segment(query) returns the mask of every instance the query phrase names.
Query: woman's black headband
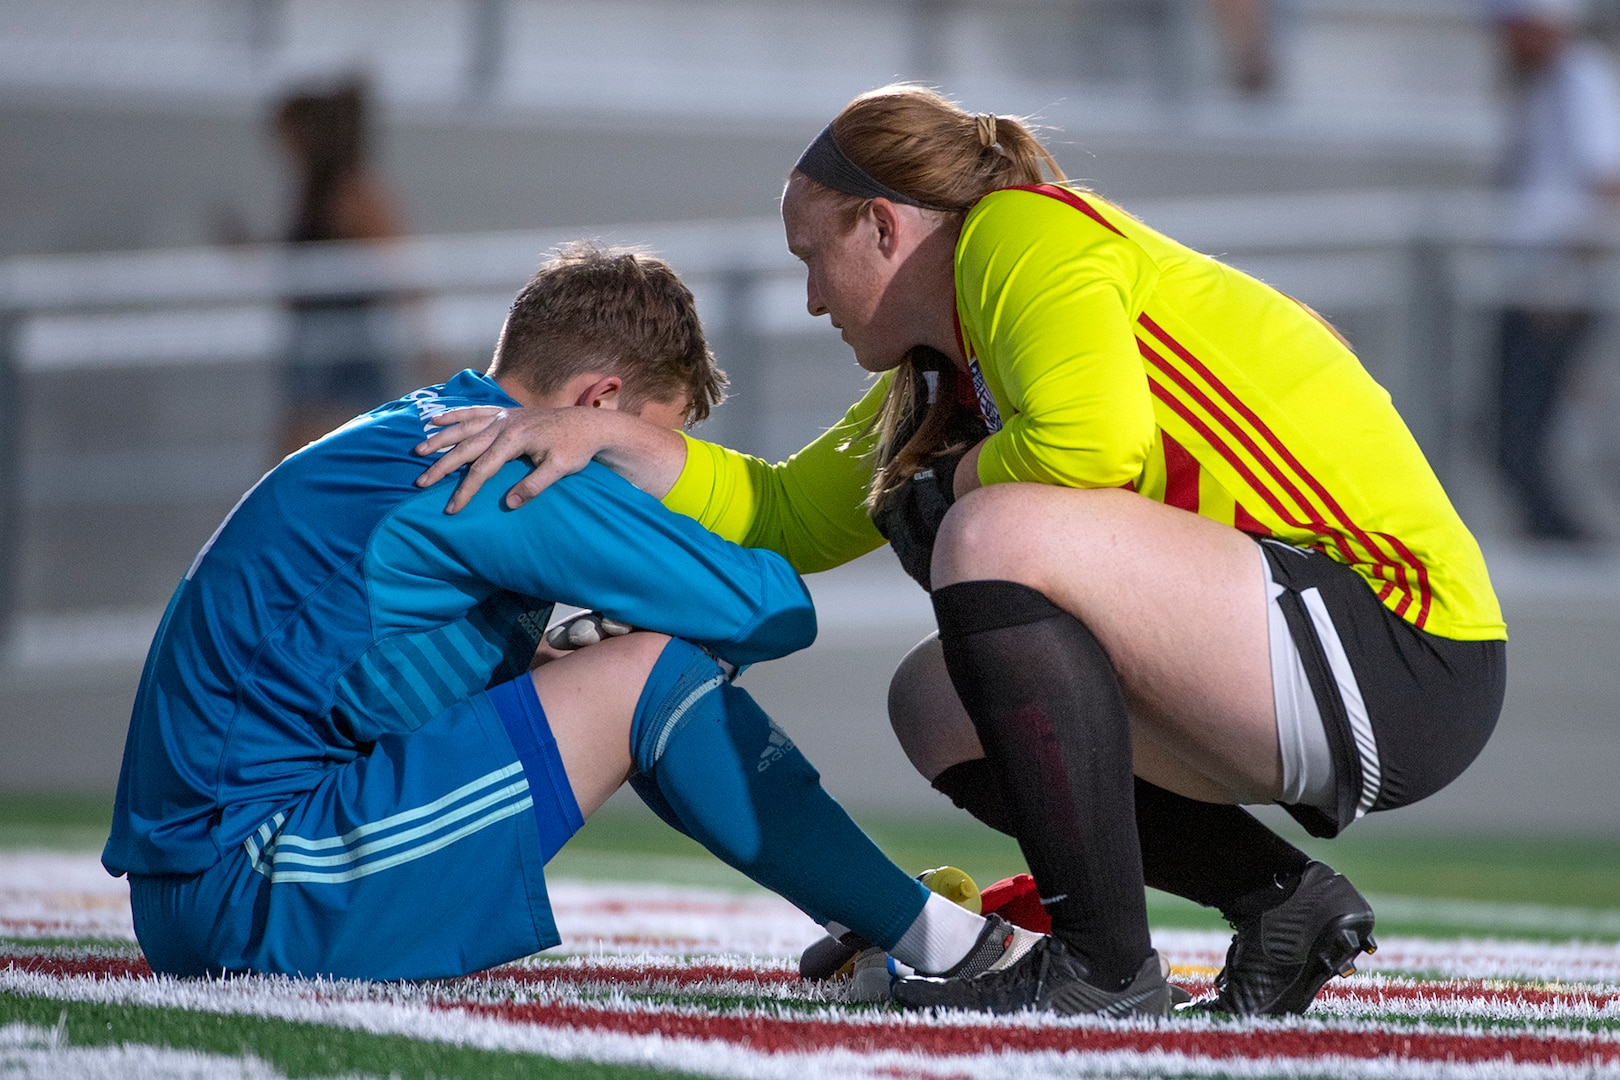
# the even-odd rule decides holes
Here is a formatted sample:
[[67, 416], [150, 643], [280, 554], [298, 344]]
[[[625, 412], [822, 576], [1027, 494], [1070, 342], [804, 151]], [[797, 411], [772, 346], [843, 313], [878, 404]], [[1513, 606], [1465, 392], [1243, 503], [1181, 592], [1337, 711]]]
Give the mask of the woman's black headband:
[[896, 203], [942, 212], [948, 208], [932, 205], [903, 194], [881, 183], [847, 157], [835, 140], [830, 124], [809, 144], [794, 168], [817, 183], [835, 191], [864, 198], [884, 198]]

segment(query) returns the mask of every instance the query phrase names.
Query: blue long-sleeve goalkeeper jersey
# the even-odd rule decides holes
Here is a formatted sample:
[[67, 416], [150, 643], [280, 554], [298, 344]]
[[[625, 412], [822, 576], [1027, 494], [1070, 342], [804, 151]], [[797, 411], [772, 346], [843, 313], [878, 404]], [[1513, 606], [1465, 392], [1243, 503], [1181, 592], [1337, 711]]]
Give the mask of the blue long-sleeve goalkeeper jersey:
[[560, 481], [518, 510], [505, 509], [501, 496], [527, 467], [513, 462], [456, 516], [444, 513], [454, 480], [423, 489], [414, 486], [425, 465], [413, 452], [433, 414], [465, 405], [517, 406], [491, 378], [466, 370], [442, 386], [419, 390], [373, 411], [282, 462], [245, 495], [197, 556], [172, 597], [148, 656], [133, 710], [103, 865], [114, 874], [192, 874], [208, 869], [288, 800], [313, 788], [326, 771], [362, 755], [380, 734], [413, 730], [452, 704], [525, 672], [555, 602], [596, 609], [633, 625], [687, 639], [738, 665], [773, 658], [809, 645], [815, 634], [814, 612], [803, 583], [779, 555], [725, 542], [597, 464]]

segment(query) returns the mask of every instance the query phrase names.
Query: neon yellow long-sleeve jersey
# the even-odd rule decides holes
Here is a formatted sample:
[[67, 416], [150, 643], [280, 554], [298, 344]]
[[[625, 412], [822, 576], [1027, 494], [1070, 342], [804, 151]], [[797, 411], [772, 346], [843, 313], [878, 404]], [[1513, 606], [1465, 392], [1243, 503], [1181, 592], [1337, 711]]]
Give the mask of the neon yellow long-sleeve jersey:
[[[955, 254], [957, 310], [964, 348], [977, 362], [1005, 423], [985, 442], [977, 466], [982, 483], [1028, 481], [1075, 487], [1129, 487], [1143, 495], [1252, 533], [1319, 550], [1357, 570], [1391, 611], [1419, 628], [1458, 640], [1501, 639], [1506, 633], [1482, 555], [1384, 391], [1331, 329], [1301, 304], [1251, 277], [1178, 244], [1090, 193], [1045, 185], [993, 192], [968, 212]], [[862, 507], [872, 474], [868, 428], [888, 384], [884, 377], [831, 430], [785, 462], [774, 465], [690, 438], [686, 468], [665, 502], [734, 541], [778, 550], [803, 572], [835, 566], [883, 543]]]

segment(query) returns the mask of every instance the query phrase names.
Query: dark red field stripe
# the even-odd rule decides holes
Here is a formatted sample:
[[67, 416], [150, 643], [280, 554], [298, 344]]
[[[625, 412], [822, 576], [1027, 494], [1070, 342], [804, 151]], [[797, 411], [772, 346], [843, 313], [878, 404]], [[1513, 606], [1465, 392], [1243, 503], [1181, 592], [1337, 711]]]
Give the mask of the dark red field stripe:
[[773, 1053], [814, 1052], [836, 1048], [862, 1053], [894, 1051], [934, 1055], [957, 1055], [993, 1051], [1165, 1052], [1214, 1059], [1341, 1056], [1455, 1063], [1504, 1062], [1593, 1066], [1620, 1064], [1620, 1044], [1585, 1037], [1550, 1038], [1534, 1034], [1453, 1034], [1429, 1031], [1415, 1032], [1308, 1030], [1270, 1028], [1189, 1030], [1170, 1024], [1149, 1030], [1069, 1027], [990, 1027], [974, 1025], [862, 1024], [813, 1019], [788, 1020], [759, 1016], [715, 1016], [689, 1011], [615, 1011], [556, 1004], [466, 1004], [449, 1006], [471, 1014], [513, 1022], [623, 1034], [719, 1040]]
[[658, 984], [688, 986], [717, 981], [730, 981], [746, 985], [777, 986], [796, 984], [802, 981], [797, 972], [785, 969], [763, 970], [746, 969], [716, 964], [655, 966], [647, 965], [636, 967], [603, 964], [559, 965], [552, 966], [502, 967], [467, 977], [479, 981], [509, 980], [520, 984], [563, 985], [588, 982], [608, 985], [631, 986]]
[[16, 955], [0, 954], [0, 969], [9, 968], [20, 972], [43, 974], [64, 978], [88, 976], [100, 979], [115, 978], [153, 978], [153, 972], [144, 957], [131, 958], [109, 957], [67, 957], [30, 954]]
[[[1414, 1061], [1483, 1062], [1511, 1060], [1518, 1063], [1604, 1067], [1620, 1064], [1620, 1044], [1578, 1034], [1560, 1038], [1529, 1032], [1461, 1034], [1434, 1031], [1296, 1030], [1271, 1027], [1193, 1030], [1171, 1024], [1145, 1030], [1070, 1027], [991, 1027], [969, 1024], [936, 1026], [709, 1014], [698, 1008], [664, 1011], [598, 1009], [569, 1004], [467, 1003], [443, 1000], [435, 1007], [517, 1023], [627, 1034], [723, 1040], [770, 1052], [812, 1052], [837, 1047], [859, 1052], [898, 1051], [926, 1054], [970, 1054], [987, 1050], [1164, 1052], [1219, 1059], [1340, 1055], [1353, 1058], [1389, 1057]], [[1453, 999], [1516, 1007], [1608, 1007], [1620, 1000], [1620, 993], [1503, 985], [1470, 980], [1429, 985], [1401, 983], [1376, 986], [1335, 983], [1324, 989], [1323, 998], [1373, 1003]], [[531, 977], [534, 982], [620, 981], [625, 984], [722, 979], [776, 984], [797, 979], [792, 971], [752, 971], [707, 964], [678, 969], [655, 969], [632, 978], [633, 969], [607, 966], [497, 969], [483, 978]], [[151, 970], [142, 958], [27, 955], [0, 955], [0, 967], [60, 977], [151, 978]]]
[[[1431, 984], [1397, 983], [1331, 982], [1320, 992], [1323, 1000], [1411, 1002], [1461, 1000], [1497, 1005], [1550, 1008], [1584, 1006], [1599, 1010], [1620, 1003], [1620, 993], [1575, 987], [1561, 988], [1503, 985], [1495, 981], [1467, 980]], [[800, 980], [794, 971], [782, 969], [748, 969], [712, 964], [633, 967], [607, 964], [559, 965], [551, 966], [503, 967], [468, 977], [468, 981], [508, 980], [521, 984], [565, 985], [585, 982], [630, 986], [658, 983], [686, 986], [715, 980], [767, 986], [793, 985]], [[0, 968], [60, 977], [149, 978], [154, 974], [144, 958], [97, 956], [68, 957], [31, 954], [0, 954]], [[1198, 993], [1210, 988], [1197, 980], [1178, 980]]]
[[1575, 988], [1563, 989], [1507, 986], [1476, 980], [1429, 985], [1404, 983], [1379, 985], [1333, 982], [1324, 987], [1319, 996], [1324, 1000], [1414, 1002], [1452, 1000], [1511, 1006], [1572, 1008], [1579, 1004], [1600, 1010], [1620, 1001], [1620, 994]]
[[[1215, 376], [1213, 372], [1144, 312], [1137, 321], [1180, 358], [1202, 376], [1211, 387], [1249, 422], [1309, 487], [1322, 499], [1328, 511], [1332, 514], [1376, 556], [1382, 554], [1369, 536], [1347, 514], [1328, 490], [1293, 454], [1283, 442], [1240, 397]], [[1396, 557], [1412, 559], [1410, 564], [1418, 575], [1420, 611], [1413, 625], [1423, 628], [1430, 606], [1426, 567], [1401, 545]]]

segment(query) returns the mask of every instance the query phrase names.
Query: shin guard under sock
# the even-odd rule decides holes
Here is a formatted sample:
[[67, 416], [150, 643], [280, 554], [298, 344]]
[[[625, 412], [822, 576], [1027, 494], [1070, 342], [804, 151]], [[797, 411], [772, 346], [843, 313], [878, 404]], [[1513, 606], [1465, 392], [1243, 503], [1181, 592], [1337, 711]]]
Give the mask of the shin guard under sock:
[[[1217, 909], [1230, 919], [1260, 912], [1287, 898], [1310, 857], [1280, 837], [1240, 806], [1190, 800], [1136, 777], [1134, 784], [1134, 806], [1146, 885]], [[1009, 835], [1017, 836], [1011, 806], [988, 759], [974, 758], [950, 766], [936, 776], [932, 785], [981, 821]]]
[[939, 588], [933, 596], [947, 668], [1001, 785], [1019, 841], [1053, 924], [1053, 933], [1086, 959], [1093, 982], [1110, 990], [1123, 985], [1137, 974], [1152, 948], [1146, 917], [1143, 872], [1135, 819], [1129, 721], [1122, 693], [1107, 654], [1087, 628], [1036, 590], [1008, 581], [970, 581]]
[[655, 786], [659, 804], [652, 807], [731, 866], [796, 905], [818, 923], [837, 922], [889, 951], [922, 912], [929, 890], [889, 860], [821, 787], [818, 773], [745, 691], [733, 686], [710, 657], [686, 642], [673, 639], [661, 654], [643, 690], [631, 728], [631, 750], [639, 774], [637, 791]]

